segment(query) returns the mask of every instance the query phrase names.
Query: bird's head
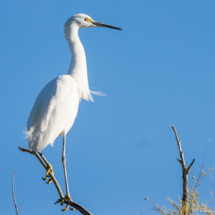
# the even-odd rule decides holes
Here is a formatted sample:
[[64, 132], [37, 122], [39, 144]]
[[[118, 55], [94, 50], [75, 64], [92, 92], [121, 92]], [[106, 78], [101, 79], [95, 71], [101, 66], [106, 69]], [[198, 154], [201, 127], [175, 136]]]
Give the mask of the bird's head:
[[122, 29], [111, 25], [109, 25], [95, 21], [89, 16], [84, 14], [77, 14], [69, 18], [66, 22], [64, 26], [64, 28], [66, 28], [72, 25], [76, 25], [79, 28], [98, 27], [103, 27], [115, 29], [119, 30], [123, 30]]

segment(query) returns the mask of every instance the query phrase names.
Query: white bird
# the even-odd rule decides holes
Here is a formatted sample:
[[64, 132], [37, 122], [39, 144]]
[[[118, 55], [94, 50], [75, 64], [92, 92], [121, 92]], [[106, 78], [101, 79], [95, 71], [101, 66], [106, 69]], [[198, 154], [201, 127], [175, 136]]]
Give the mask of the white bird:
[[[92, 18], [84, 14], [78, 14], [69, 18], [64, 25], [64, 34], [70, 47], [72, 54], [72, 58], [68, 73], [67, 75], [62, 75], [49, 82], [42, 90], [36, 99], [27, 122], [27, 137], [30, 150], [38, 151], [42, 158], [45, 159], [41, 153], [42, 150], [49, 144], [53, 145], [56, 138], [63, 135], [63, 146], [62, 161], [64, 170], [66, 189], [66, 194], [64, 198], [71, 200], [67, 181], [66, 162], [65, 154], [66, 136], [67, 132], [71, 129], [77, 114], [79, 105], [81, 99], [89, 100], [93, 101], [89, 87], [88, 80], [86, 58], [84, 49], [78, 35], [78, 31], [80, 28], [95, 27], [104, 27], [121, 30], [122, 29], [109, 25], [94, 21]], [[46, 174], [46, 180], [50, 171], [53, 173], [52, 166], [45, 160], [49, 168]], [[67, 205], [63, 212], [68, 209], [69, 205]], [[50, 183], [51, 179], [47, 182]]]

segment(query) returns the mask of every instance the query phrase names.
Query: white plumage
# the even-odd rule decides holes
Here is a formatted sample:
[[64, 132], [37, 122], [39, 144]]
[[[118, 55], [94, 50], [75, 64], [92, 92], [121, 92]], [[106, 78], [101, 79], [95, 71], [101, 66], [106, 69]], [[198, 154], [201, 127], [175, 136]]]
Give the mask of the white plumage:
[[[65, 160], [65, 149], [66, 135], [72, 126], [76, 117], [81, 99], [89, 100], [93, 101], [91, 93], [99, 94], [98, 93], [90, 91], [88, 83], [87, 70], [86, 58], [84, 49], [78, 35], [79, 28], [84, 27], [106, 27], [121, 30], [120, 28], [100, 23], [93, 20], [88, 16], [84, 14], [78, 14], [68, 19], [64, 26], [64, 34], [70, 47], [72, 54], [72, 58], [68, 73], [69, 74], [60, 76], [54, 79], [45, 86], [38, 96], [31, 111], [27, 124], [27, 137], [30, 150], [41, 152], [48, 144], [52, 145], [54, 141], [58, 136], [63, 135], [63, 151], [62, 160], [64, 168], [66, 187], [66, 194], [65, 199], [69, 199], [71, 200], [68, 187]], [[52, 169], [50, 164], [46, 164], [50, 167], [46, 175], [46, 180], [49, 172], [53, 170]], [[63, 211], [68, 210], [68, 207]]]
[[84, 27], [107, 27], [122, 30], [116, 27], [97, 22], [96, 22], [90, 17], [84, 14], [77, 14], [68, 19], [64, 26], [64, 34], [70, 47], [72, 54], [72, 58], [68, 73], [67, 75], [63, 75], [56, 78], [47, 84], [38, 96], [32, 109], [27, 124], [27, 137], [29, 144], [29, 148], [36, 151], [42, 151], [48, 144], [52, 144], [57, 137], [63, 134], [65, 135], [69, 131], [73, 124], [77, 114], [79, 103], [82, 99], [93, 101], [91, 93], [98, 93], [90, 91], [88, 82], [86, 58], [84, 49], [78, 35], [79, 28]]
[[29, 146], [30, 149], [36, 151], [42, 151], [49, 143], [52, 144], [57, 137], [68, 132], [72, 126], [76, 117], [81, 96], [80, 95], [80, 90], [76, 81], [69, 75], [62, 75], [48, 83], [38, 96], [29, 117], [27, 125]]

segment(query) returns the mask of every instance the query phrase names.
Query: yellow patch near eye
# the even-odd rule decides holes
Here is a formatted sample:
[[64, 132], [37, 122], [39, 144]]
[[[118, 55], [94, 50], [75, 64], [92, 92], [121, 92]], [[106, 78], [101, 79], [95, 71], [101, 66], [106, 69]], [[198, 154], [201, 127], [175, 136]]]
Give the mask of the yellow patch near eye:
[[90, 22], [94, 21], [93, 20], [89, 18], [85, 18], [85, 21]]

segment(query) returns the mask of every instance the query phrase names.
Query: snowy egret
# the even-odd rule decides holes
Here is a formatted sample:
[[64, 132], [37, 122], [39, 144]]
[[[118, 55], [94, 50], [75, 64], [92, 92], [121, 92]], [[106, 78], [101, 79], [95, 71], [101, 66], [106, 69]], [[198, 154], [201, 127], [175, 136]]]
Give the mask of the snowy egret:
[[[68, 73], [67, 75], [62, 75], [49, 82], [42, 90], [37, 97], [27, 122], [27, 137], [30, 150], [38, 151], [42, 158], [45, 159], [41, 153], [42, 150], [49, 144], [53, 145], [55, 139], [63, 134], [63, 146], [62, 161], [64, 170], [66, 189], [66, 194], [64, 198], [71, 200], [67, 179], [65, 149], [67, 132], [71, 129], [77, 114], [78, 109], [81, 99], [89, 100], [93, 101], [91, 94], [93, 93], [89, 88], [88, 82], [86, 58], [84, 49], [78, 35], [79, 28], [96, 27], [104, 27], [121, 30], [120, 28], [94, 21], [92, 18], [84, 14], [78, 14], [69, 18], [64, 25], [64, 34], [70, 47], [72, 54], [72, 58]], [[45, 160], [48, 166], [48, 170], [44, 179], [47, 180], [50, 170], [53, 174], [52, 166]], [[68, 204], [63, 211], [67, 210], [69, 206]], [[51, 183], [50, 179], [47, 183]]]

